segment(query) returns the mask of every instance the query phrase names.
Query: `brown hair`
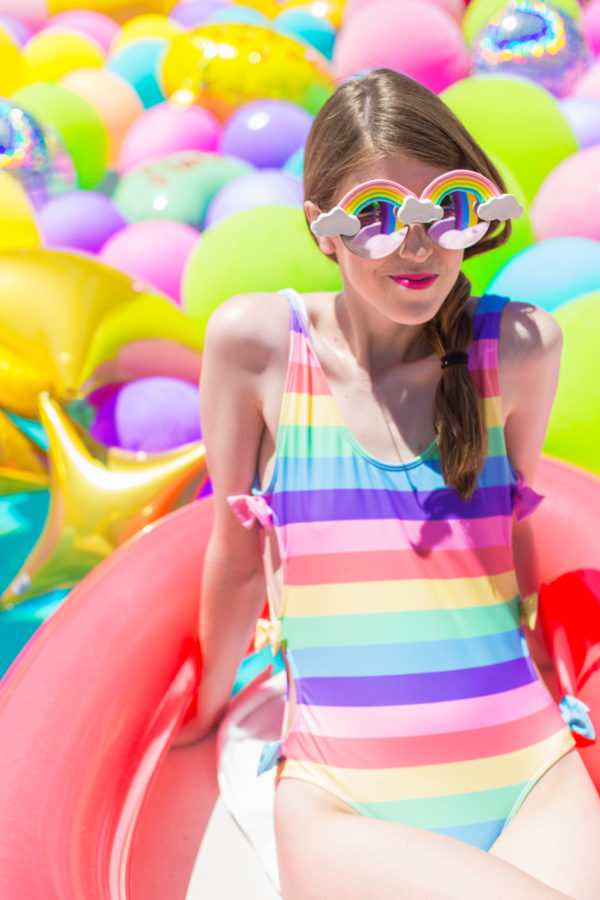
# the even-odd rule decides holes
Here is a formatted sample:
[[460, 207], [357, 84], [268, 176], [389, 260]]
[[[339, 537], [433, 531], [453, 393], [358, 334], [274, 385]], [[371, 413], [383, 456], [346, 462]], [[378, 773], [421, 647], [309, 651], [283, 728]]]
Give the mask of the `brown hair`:
[[[377, 69], [340, 85], [316, 115], [305, 149], [304, 174], [305, 199], [313, 201], [323, 212], [331, 209], [338, 186], [353, 170], [382, 156], [391, 155], [422, 161], [447, 170], [465, 168], [487, 176], [503, 193], [507, 190], [498, 171], [450, 109], [434, 94], [417, 82], [393, 70]], [[486, 461], [487, 436], [477, 390], [471, 374], [466, 365], [452, 365], [444, 369], [435, 393], [433, 419], [444, 482], [457, 490], [465, 500], [470, 500], [476, 487], [476, 480]], [[472, 319], [464, 309], [470, 297], [471, 282], [461, 272], [436, 316], [425, 324], [425, 336], [431, 348], [441, 356], [452, 350], [468, 350], [473, 338]], [[510, 234], [510, 223], [495, 222], [482, 240], [465, 251], [465, 259], [504, 244]]]

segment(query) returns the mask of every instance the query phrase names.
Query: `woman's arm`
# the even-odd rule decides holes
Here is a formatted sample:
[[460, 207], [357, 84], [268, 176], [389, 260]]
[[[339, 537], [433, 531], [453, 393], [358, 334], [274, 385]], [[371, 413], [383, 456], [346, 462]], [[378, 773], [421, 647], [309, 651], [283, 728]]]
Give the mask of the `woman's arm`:
[[269, 374], [269, 348], [259, 321], [261, 308], [264, 314], [265, 295], [240, 295], [225, 302], [211, 317], [206, 334], [200, 389], [203, 434], [207, 450], [207, 462], [213, 488], [215, 509], [213, 530], [207, 547], [201, 590], [199, 632], [202, 657], [202, 674], [195, 717], [183, 727], [176, 743], [188, 743], [204, 736], [220, 719], [230, 697], [238, 667], [245, 653], [266, 596], [259, 530], [256, 524], [249, 530], [242, 526], [227, 504], [227, 495], [250, 493], [255, 476], [260, 445], [265, 426], [262, 411], [262, 394], [265, 375]]
[[[501, 396], [506, 417], [504, 431], [508, 456], [516, 471], [520, 471], [528, 484], [532, 485], [536, 466], [542, 450], [558, 382], [562, 344], [562, 332], [555, 318], [542, 309], [526, 304], [513, 302], [507, 305], [502, 316], [499, 348]], [[512, 536], [515, 567], [520, 593], [523, 598], [539, 590], [540, 576], [531, 519], [520, 522], [513, 516]], [[539, 669], [551, 680], [553, 666], [538, 625], [529, 635], [528, 641], [532, 655]]]

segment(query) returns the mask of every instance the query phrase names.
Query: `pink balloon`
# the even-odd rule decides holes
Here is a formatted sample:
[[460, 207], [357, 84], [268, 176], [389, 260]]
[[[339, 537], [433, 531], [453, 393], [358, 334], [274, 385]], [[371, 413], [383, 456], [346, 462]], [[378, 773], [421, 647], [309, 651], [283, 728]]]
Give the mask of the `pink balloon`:
[[333, 57], [333, 69], [336, 79], [340, 81], [350, 76], [374, 67], [387, 67], [401, 71], [438, 93], [456, 81], [468, 75], [470, 65], [462, 32], [449, 14], [431, 3], [420, 0], [374, 0], [349, 18], [344, 24], [335, 45]]
[[[437, 6], [450, 14], [457, 22], [461, 22], [465, 12], [465, 4], [464, 0], [426, 0], [424, 1]], [[365, 8], [372, 7], [372, 0], [349, 0], [344, 9], [344, 22], [348, 17]]]
[[587, 97], [594, 97], [600, 99], [600, 58], [591, 66], [579, 80], [576, 85], [574, 92], [574, 96]]
[[184, 267], [191, 250], [199, 239], [199, 233], [189, 225], [169, 220], [155, 220], [149, 219], [129, 225], [113, 235], [103, 246], [99, 254], [100, 260], [132, 276], [141, 278], [179, 304], [181, 278]]
[[600, 54], [600, 0], [594, 0], [584, 6], [582, 12], [582, 20], [581, 25], [583, 34], [593, 52], [596, 56]]
[[181, 151], [194, 150], [209, 152], [217, 149], [221, 127], [216, 117], [209, 111], [201, 107], [193, 105], [183, 106], [167, 101], [149, 108], [136, 120], [129, 130], [121, 146], [118, 166], [120, 174], [124, 174], [139, 163]]
[[598, 202], [598, 191], [593, 188], [598, 182], [598, 172], [600, 172], [600, 146], [596, 145], [580, 151], [568, 157], [552, 170], [540, 187], [531, 206], [531, 222], [535, 235], [538, 240], [567, 235], [585, 237], [600, 241], [600, 206]]
[[107, 16], [92, 10], [82, 9], [66, 10], [55, 15], [45, 24], [47, 28], [57, 27], [73, 29], [95, 40], [108, 55], [111, 43], [120, 30], [120, 26]]

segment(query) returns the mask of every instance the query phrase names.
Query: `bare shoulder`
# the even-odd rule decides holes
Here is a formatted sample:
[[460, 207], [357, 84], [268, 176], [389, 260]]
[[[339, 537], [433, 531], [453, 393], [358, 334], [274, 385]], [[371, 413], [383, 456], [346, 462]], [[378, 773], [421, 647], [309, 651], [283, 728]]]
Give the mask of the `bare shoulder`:
[[266, 369], [274, 357], [286, 352], [289, 328], [289, 305], [285, 297], [278, 293], [257, 292], [235, 295], [223, 302], [211, 315], [206, 330], [205, 349], [227, 364], [258, 375]]
[[559, 359], [562, 346], [562, 331], [556, 319], [544, 309], [527, 303], [511, 301], [504, 307], [501, 318], [499, 340], [499, 366], [501, 372], [511, 373], [517, 371], [525, 374], [528, 369], [551, 364]]

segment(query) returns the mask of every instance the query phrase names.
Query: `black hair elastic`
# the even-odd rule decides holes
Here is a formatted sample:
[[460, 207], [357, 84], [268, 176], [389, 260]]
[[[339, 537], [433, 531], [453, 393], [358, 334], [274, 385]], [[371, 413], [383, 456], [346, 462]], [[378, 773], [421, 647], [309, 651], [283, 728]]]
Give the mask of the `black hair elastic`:
[[467, 352], [461, 351], [451, 351], [443, 356], [441, 359], [441, 368], [444, 369], [448, 366], [462, 364], [468, 364], [469, 360], [469, 356]]

